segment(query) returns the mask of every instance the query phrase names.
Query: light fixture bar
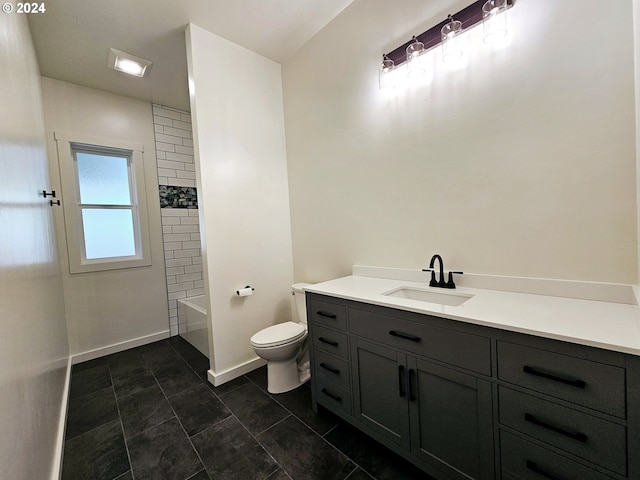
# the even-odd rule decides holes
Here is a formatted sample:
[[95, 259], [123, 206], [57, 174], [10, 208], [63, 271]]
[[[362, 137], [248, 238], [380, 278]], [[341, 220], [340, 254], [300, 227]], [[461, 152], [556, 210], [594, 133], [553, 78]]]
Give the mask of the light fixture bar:
[[[396, 67], [406, 62], [406, 48], [416, 40], [423, 43], [425, 52], [439, 45], [442, 41], [441, 29], [451, 21], [448, 18], [390, 52], [385, 55], [393, 61]], [[483, 21], [483, 13], [482, 8], [487, 0], [478, 0], [451, 16], [462, 23], [462, 31], [477, 25]], [[507, 8], [511, 8], [516, 0], [507, 0]]]

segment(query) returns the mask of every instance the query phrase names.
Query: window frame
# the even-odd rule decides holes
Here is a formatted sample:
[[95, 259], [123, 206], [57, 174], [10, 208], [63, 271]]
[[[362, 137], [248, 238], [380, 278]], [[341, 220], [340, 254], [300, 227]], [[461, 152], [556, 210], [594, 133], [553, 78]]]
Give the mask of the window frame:
[[[69, 270], [72, 274], [140, 267], [151, 265], [151, 257], [143, 157], [144, 145], [136, 143], [56, 131], [53, 136], [56, 141], [59, 162], [68, 256], [69, 260]], [[131, 209], [133, 216], [134, 238], [136, 253], [130, 256], [90, 259], [86, 258], [85, 242], [83, 226], [82, 209], [87, 206], [100, 206], [100, 208], [123, 208], [123, 206], [113, 206], [97, 204], [81, 204], [80, 198], [79, 180], [75, 152], [78, 151], [99, 154], [128, 156], [128, 168], [131, 205], [125, 207]]]

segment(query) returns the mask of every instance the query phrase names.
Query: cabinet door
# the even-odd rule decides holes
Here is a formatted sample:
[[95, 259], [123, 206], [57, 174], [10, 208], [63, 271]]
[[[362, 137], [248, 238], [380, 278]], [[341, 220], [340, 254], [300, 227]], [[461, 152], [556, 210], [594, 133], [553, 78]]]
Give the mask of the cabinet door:
[[413, 452], [428, 463], [439, 469], [448, 471], [453, 478], [493, 480], [495, 467], [493, 441], [491, 384], [484, 380], [444, 367], [409, 357], [410, 407], [410, 417]]
[[409, 424], [407, 380], [408, 374], [406, 367], [406, 355], [393, 350], [368, 343], [359, 339], [352, 338], [352, 386], [354, 402], [354, 417], [371, 431], [404, 448], [409, 449]]

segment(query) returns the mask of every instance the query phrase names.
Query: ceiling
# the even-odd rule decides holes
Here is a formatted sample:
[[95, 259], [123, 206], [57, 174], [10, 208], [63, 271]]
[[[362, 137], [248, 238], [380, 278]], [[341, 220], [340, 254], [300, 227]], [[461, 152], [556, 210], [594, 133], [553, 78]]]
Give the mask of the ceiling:
[[[283, 62], [349, 5], [354, 0], [57, 0], [46, 3], [47, 13], [29, 15], [29, 22], [42, 76], [52, 78], [190, 111], [188, 91], [185, 37], [184, 31], [187, 24], [192, 23], [279, 63]], [[140, 79], [107, 68], [108, 52], [111, 47], [152, 61], [153, 65], [148, 76]]]

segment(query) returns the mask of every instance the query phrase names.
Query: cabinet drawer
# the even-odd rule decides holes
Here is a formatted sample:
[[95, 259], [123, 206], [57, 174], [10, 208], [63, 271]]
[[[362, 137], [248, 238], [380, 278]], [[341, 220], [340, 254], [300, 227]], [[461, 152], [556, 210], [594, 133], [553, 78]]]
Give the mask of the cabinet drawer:
[[324, 351], [344, 359], [348, 359], [348, 348], [347, 335], [343, 333], [327, 328], [315, 325], [311, 325], [312, 341], [312, 345], [314, 349]]
[[622, 368], [552, 352], [498, 341], [498, 377], [502, 380], [603, 412], [622, 418], [626, 417], [625, 404], [625, 370]]
[[501, 447], [501, 467], [505, 478], [516, 478], [524, 480], [546, 480], [551, 479], [574, 480], [611, 480], [612, 477], [607, 476], [558, 454], [522, 439], [505, 431], [500, 431]]
[[352, 408], [350, 391], [347, 389], [321, 377], [317, 377], [316, 380], [317, 402], [334, 411], [338, 410], [348, 415], [352, 415]]
[[317, 349], [314, 353], [314, 372], [318, 375], [324, 377], [338, 385], [348, 388], [350, 387], [350, 375], [348, 362], [327, 354]]
[[500, 423], [530, 436], [592, 462], [622, 475], [626, 475], [626, 431], [624, 427], [569, 408], [503, 387], [499, 388], [499, 401]]
[[308, 323], [312, 323], [327, 326], [341, 330], [346, 332], [346, 311], [345, 306], [334, 303], [313, 297], [309, 299], [307, 309]]
[[435, 326], [374, 313], [362, 310], [349, 308], [349, 325], [351, 333], [410, 352], [464, 368], [481, 374], [490, 375], [491, 371], [490, 339]]

